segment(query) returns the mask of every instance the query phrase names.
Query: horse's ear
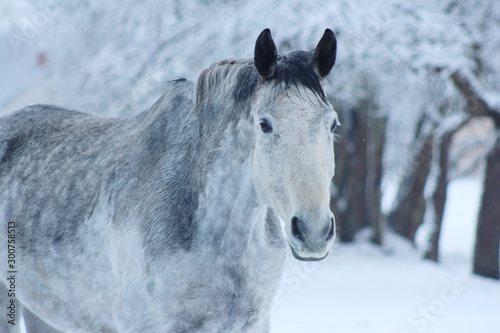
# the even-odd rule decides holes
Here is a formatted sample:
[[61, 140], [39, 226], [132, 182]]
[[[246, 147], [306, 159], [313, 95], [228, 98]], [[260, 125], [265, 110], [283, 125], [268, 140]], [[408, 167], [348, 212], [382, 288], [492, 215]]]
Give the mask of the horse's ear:
[[319, 42], [315, 50], [311, 65], [317, 74], [322, 78], [328, 75], [333, 67], [336, 59], [336, 52], [337, 46], [336, 39], [335, 35], [332, 30], [326, 29], [323, 36]]
[[254, 62], [258, 72], [263, 79], [268, 79], [272, 77], [275, 73], [277, 66], [277, 51], [276, 46], [272, 38], [270, 29], [264, 29], [259, 36], [256, 41], [254, 57]]

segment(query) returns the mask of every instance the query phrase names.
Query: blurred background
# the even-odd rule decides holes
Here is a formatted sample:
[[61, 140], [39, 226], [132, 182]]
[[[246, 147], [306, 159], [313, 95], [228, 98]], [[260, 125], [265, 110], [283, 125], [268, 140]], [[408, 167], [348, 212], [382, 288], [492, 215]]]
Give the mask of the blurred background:
[[500, 210], [500, 2], [493, 0], [388, 1], [382, 0], [327, 1], [279, 0], [109, 1], [87, 0], [3, 0], [0, 4], [0, 116], [31, 104], [49, 103], [108, 116], [129, 116], [146, 109], [160, 97], [167, 79], [182, 76], [194, 81], [203, 69], [222, 59], [253, 56], [254, 41], [263, 28], [270, 28], [280, 53], [313, 49], [327, 27], [334, 31], [338, 41], [337, 61], [326, 86], [330, 101], [340, 115], [339, 139], [335, 146], [336, 173], [332, 187], [331, 206], [339, 226], [339, 246], [324, 262], [302, 263], [289, 259], [272, 314], [272, 332], [500, 332], [499, 238]]

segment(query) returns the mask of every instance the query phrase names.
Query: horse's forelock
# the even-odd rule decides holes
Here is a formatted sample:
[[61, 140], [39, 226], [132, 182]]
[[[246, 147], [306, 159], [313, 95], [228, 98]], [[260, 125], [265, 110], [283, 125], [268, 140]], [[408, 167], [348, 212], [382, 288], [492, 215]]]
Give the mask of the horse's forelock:
[[313, 52], [297, 51], [289, 54], [278, 59], [278, 68], [273, 78], [276, 87], [280, 87], [281, 91], [286, 91], [293, 87], [297, 89], [301, 86], [310, 90], [317, 96], [326, 102], [326, 96], [324, 92], [320, 77], [315, 72], [311, 65], [311, 60], [313, 56]]

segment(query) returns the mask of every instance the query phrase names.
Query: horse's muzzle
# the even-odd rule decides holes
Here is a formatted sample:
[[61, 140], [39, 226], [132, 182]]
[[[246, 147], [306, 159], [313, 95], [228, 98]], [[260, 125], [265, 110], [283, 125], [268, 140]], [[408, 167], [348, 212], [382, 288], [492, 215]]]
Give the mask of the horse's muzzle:
[[327, 223], [322, 224], [317, 222], [314, 224], [307, 224], [301, 219], [296, 216], [293, 217], [291, 221], [291, 233], [290, 246], [293, 254], [296, 259], [304, 261], [316, 261], [321, 260], [327, 257], [329, 249], [335, 237], [335, 223], [333, 214], [328, 215]]

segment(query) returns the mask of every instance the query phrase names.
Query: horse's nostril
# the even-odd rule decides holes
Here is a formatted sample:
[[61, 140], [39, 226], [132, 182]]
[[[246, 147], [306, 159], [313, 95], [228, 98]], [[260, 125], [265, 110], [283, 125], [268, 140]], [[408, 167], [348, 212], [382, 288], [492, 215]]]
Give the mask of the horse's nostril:
[[330, 231], [328, 233], [327, 238], [326, 236], [326, 241], [328, 241], [333, 238], [335, 232], [334, 228], [335, 229], [334, 219], [332, 216], [330, 220], [331, 220]]
[[293, 217], [291, 222], [292, 234], [296, 239], [302, 242], [306, 241], [305, 240], [304, 236], [300, 230], [298, 225], [299, 221], [297, 217]]

